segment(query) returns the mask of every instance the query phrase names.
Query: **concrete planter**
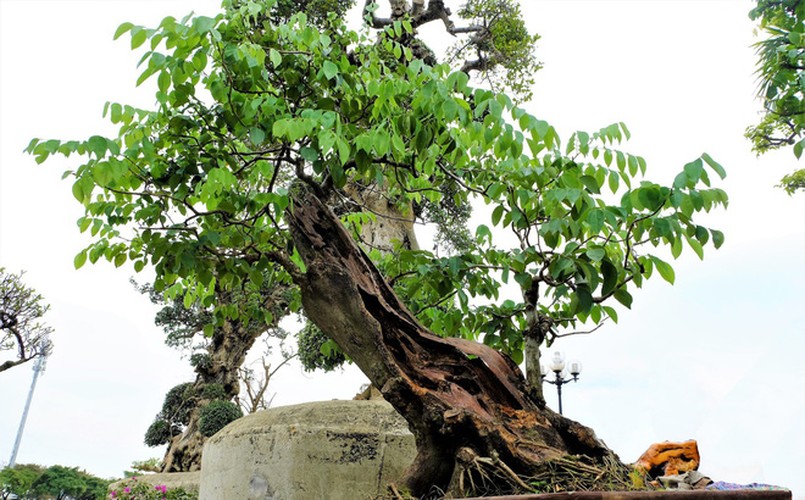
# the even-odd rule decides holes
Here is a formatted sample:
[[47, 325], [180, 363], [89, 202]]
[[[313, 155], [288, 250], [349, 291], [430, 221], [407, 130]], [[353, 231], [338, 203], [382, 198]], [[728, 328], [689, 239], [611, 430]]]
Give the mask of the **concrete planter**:
[[404, 421], [386, 401], [329, 401], [274, 408], [247, 416], [232, 423], [208, 440], [203, 451], [200, 500], [238, 499], [249, 500], [307, 500], [311, 499], [352, 500], [368, 499], [385, 492], [386, 484], [398, 480], [415, 455], [415, 442]]

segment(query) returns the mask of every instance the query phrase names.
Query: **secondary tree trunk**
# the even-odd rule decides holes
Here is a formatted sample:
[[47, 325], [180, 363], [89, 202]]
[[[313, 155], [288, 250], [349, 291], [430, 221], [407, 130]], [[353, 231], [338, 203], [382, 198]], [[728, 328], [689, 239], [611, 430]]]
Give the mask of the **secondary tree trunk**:
[[215, 331], [207, 351], [208, 361], [196, 367], [197, 376], [192, 390], [196, 396], [196, 407], [191, 411], [189, 421], [181, 435], [173, 437], [163, 459], [162, 472], [183, 472], [200, 470], [202, 450], [207, 438], [199, 430], [200, 408], [210, 402], [202, 397], [206, 385], [219, 384], [223, 387], [226, 399], [232, 401], [240, 392], [239, 369], [243, 364], [248, 353], [258, 338], [267, 330], [274, 326], [284, 315], [284, 311], [288, 308], [287, 300], [284, 296], [285, 288], [279, 285], [265, 299], [265, 304], [274, 312], [274, 325], [245, 324], [239, 321], [229, 321]]
[[196, 406], [190, 413], [189, 421], [181, 434], [173, 437], [163, 459], [162, 472], [183, 472], [200, 470], [202, 451], [206, 438], [199, 430], [200, 407], [210, 402], [202, 396], [205, 386], [212, 384], [220, 384], [223, 388], [227, 399], [231, 400], [237, 396], [240, 390], [238, 370], [243, 363], [248, 352], [264, 329], [246, 328], [230, 322], [222, 328], [217, 329], [208, 348], [208, 362], [196, 367], [197, 376], [193, 386], [193, 393], [197, 395]]
[[594, 460], [617, 460], [609, 449], [596, 438], [592, 430], [556, 414], [532, 397], [519, 369], [509, 358], [481, 344], [456, 338], [441, 338], [426, 330], [400, 300], [369, 259], [354, 242], [335, 215], [309, 189], [297, 186], [288, 216], [292, 238], [308, 270], [299, 280], [306, 314], [347, 353], [409, 424], [417, 443], [418, 455], [407, 473], [406, 484], [413, 494], [422, 495], [433, 487], [446, 489], [459, 471], [478, 457], [488, 457], [514, 475], [531, 476], [543, 463], [569, 455], [584, 454]]

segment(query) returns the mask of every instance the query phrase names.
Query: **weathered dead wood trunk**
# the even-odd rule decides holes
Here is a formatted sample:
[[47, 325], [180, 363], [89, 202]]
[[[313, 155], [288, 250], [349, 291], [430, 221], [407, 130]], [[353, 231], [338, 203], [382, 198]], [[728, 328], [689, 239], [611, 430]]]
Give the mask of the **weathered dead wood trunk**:
[[409, 424], [417, 443], [418, 455], [408, 471], [406, 483], [413, 494], [423, 494], [433, 486], [446, 488], [453, 477], [457, 461], [475, 456], [490, 457], [501, 461], [516, 474], [529, 475], [545, 461], [571, 454], [582, 454], [601, 460], [615, 456], [595, 436], [592, 430], [559, 416], [531, 397], [519, 368], [507, 357], [481, 344], [460, 339], [438, 337], [421, 326], [328, 208], [308, 189], [297, 186], [288, 216], [292, 236], [307, 269], [299, 280], [306, 314], [347, 353]]

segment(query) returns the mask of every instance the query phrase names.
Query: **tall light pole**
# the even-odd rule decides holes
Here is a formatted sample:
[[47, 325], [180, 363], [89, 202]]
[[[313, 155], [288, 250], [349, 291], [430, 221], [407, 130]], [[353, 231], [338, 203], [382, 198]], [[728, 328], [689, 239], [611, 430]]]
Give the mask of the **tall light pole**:
[[27, 398], [23, 413], [8, 467], [10, 468], [14, 467], [17, 455], [32, 399], [35, 388], [40, 372], [44, 372], [46, 366], [47, 358], [49, 354], [48, 349], [49, 342], [46, 336], [37, 348], [41, 349], [41, 353], [37, 358], [34, 364], [33, 369], [34, 373], [32, 383]]
[[562, 385], [577, 381], [582, 369], [582, 364], [578, 361], [571, 361], [569, 364], [569, 370], [572, 378], [568, 378], [566, 373], [563, 373], [565, 369], [565, 362], [561, 352], [555, 352], [554, 357], [550, 365], [550, 370], [554, 372], [555, 376], [555, 380], [550, 380], [546, 378], [548, 371], [542, 364], [540, 367], [541, 374], [545, 382], [555, 385], [557, 387], [559, 414], [563, 415], [562, 402]]

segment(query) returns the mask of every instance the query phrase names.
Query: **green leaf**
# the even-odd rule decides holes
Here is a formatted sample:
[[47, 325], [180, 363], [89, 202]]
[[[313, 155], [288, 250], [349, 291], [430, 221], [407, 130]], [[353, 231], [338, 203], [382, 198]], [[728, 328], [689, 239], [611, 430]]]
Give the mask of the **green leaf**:
[[576, 295], [578, 298], [578, 305], [577, 312], [581, 312], [584, 313], [589, 312], [593, 304], [593, 298], [590, 289], [585, 285], [578, 285], [576, 291]]
[[675, 274], [672, 266], [667, 263], [656, 257], [652, 256], [651, 259], [653, 262], [655, 267], [660, 274], [662, 278], [670, 284], [674, 284]]
[[125, 33], [133, 28], [133, 24], [129, 22], [123, 22], [117, 29], [113, 37], [113, 40], [116, 40]]
[[601, 261], [601, 272], [603, 276], [603, 282], [601, 291], [602, 295], [608, 295], [616, 288], [618, 281], [618, 269], [607, 259]]
[[350, 146], [342, 139], [339, 136], [336, 141], [336, 146], [338, 150], [339, 158], [342, 166], [346, 164], [349, 160], [351, 152]]
[[497, 226], [504, 212], [504, 206], [502, 205], [498, 205], [493, 211], [491, 216], [491, 220], [493, 225]]
[[703, 171], [703, 166], [701, 158], [689, 163], [684, 166], [684, 171], [687, 177], [694, 182], [698, 181], [702, 177]]
[[793, 151], [797, 159], [800, 159], [804, 148], [805, 148], [805, 139], [804, 139], [794, 144], [793, 149]]
[[324, 61], [322, 69], [327, 79], [330, 80], [334, 78], [339, 72], [338, 66], [333, 63], [334, 62], [328, 61]]
[[306, 146], [300, 149], [300, 154], [305, 160], [309, 162], [315, 162], [318, 158], [318, 153], [316, 149]]
[[622, 288], [617, 289], [614, 294], [615, 299], [627, 308], [631, 308], [633, 298], [627, 291]]
[[159, 75], [157, 80], [159, 92], [167, 93], [170, 87], [171, 82], [171, 78], [169, 72], [162, 70]]
[[266, 136], [265, 131], [259, 127], [252, 127], [249, 131], [249, 139], [252, 144], [256, 146], [262, 145], [265, 140]]
[[608, 178], [608, 183], [611, 190], [613, 194], [617, 192], [619, 188], [620, 177], [617, 172], [611, 171]]
[[526, 290], [530, 288], [532, 283], [532, 277], [529, 273], [523, 272], [517, 272], [514, 277], [515, 281], [520, 285], [522, 289]]
[[147, 37], [147, 32], [143, 29], [139, 27], [134, 27], [131, 31], [132, 36], [131, 43], [131, 49], [134, 50], [140, 46], [146, 41]]
[[707, 153], [703, 153], [701, 157], [719, 176], [723, 180], [726, 176], [726, 170], [717, 162], [710, 157]]
[[89, 138], [87, 142], [87, 146], [99, 159], [104, 157], [107, 151], [107, 140], [103, 137], [95, 135]]
[[618, 316], [616, 310], [613, 308], [609, 306], [602, 306], [602, 308], [607, 315], [607, 316], [611, 318], [613, 322], [617, 324], [618, 320]]
[[674, 180], [673, 186], [678, 189], [682, 189], [686, 187], [689, 182], [687, 174], [683, 171], [676, 176]]
[[589, 212], [587, 216], [587, 221], [590, 227], [590, 234], [598, 234], [602, 230], [605, 220], [605, 215], [603, 211], [599, 209], [594, 209]]
[[199, 16], [193, 20], [193, 26], [200, 34], [204, 34], [212, 30], [216, 22], [216, 20], [212, 18], [204, 16]]
[[597, 262], [602, 260], [606, 256], [606, 252], [603, 247], [592, 247], [587, 249], [585, 253], [592, 261]]
[[681, 238], [675, 238], [673, 242], [672, 241], [672, 245], [671, 249], [672, 255], [675, 259], [679, 257], [681, 254], [683, 247]]
[[720, 231], [711, 229], [710, 231], [712, 236], [713, 243], [716, 249], [720, 248], [723, 245], [724, 241], [724, 234]]
[[596, 194], [600, 194], [600, 189], [598, 183], [594, 177], [588, 175], [584, 175], [579, 178], [581, 182], [587, 189], [591, 193]]
[[76, 269], [80, 269], [85, 263], [87, 259], [87, 254], [86, 250], [83, 250], [75, 256], [74, 261], [74, 268]]
[[653, 211], [659, 208], [663, 201], [660, 196], [660, 192], [657, 188], [652, 186], [653, 187], [646, 187], [638, 189], [637, 193], [639, 202], [648, 210]]
[[273, 48], [272, 47], [269, 51], [269, 57], [272, 64], [275, 68], [279, 67], [282, 61], [282, 56], [279, 51]]
[[686, 235], [685, 238], [689, 245], [694, 251], [702, 261], [704, 257], [703, 249], [702, 245], [696, 240]]

